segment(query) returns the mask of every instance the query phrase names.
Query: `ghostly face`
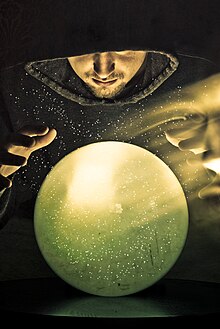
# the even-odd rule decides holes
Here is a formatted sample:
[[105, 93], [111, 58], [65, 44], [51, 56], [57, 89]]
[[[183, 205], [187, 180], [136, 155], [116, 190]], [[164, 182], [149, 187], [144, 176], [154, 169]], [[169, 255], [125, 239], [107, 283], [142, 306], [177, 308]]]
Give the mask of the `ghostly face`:
[[140, 68], [144, 61], [146, 56], [146, 51], [129, 51], [110, 52], [106, 52], [89, 54], [80, 56], [69, 57], [68, 59], [71, 66], [75, 72], [87, 85], [95, 96], [99, 98], [113, 98], [121, 92], [129, 81], [133, 78]]

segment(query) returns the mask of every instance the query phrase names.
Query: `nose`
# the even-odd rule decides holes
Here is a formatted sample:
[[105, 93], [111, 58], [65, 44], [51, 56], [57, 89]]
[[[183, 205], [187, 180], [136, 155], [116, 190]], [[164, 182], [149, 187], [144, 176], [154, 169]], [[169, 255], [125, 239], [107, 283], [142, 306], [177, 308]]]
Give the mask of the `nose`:
[[98, 53], [94, 55], [94, 58], [93, 65], [95, 73], [98, 75], [100, 79], [104, 80], [106, 79], [114, 72], [115, 68], [115, 64], [113, 58], [109, 52], [104, 52], [106, 53]]

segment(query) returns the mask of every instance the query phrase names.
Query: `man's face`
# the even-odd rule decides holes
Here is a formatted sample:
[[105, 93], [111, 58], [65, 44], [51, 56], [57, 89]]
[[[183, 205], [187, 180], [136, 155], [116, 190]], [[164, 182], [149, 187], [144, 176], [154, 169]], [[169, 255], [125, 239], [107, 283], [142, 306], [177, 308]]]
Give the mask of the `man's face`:
[[87, 85], [95, 96], [99, 98], [112, 98], [119, 94], [123, 90], [126, 85], [134, 76], [138, 71], [145, 59], [146, 55], [146, 51], [121, 51], [117, 52], [109, 52], [95, 53], [86, 55], [70, 57], [68, 59], [71, 66], [75, 72]]

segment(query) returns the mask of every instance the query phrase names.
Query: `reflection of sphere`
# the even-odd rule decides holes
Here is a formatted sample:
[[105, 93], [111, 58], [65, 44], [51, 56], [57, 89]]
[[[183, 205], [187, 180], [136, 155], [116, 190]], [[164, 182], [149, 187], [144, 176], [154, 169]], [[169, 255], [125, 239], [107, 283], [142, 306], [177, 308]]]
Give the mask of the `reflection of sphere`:
[[35, 227], [36, 237], [43, 256], [54, 271], [69, 284], [88, 293], [105, 296], [120, 296], [134, 293], [150, 286], [167, 273], [177, 259], [183, 247], [186, 238], [188, 225], [188, 214], [186, 201], [181, 187], [177, 179], [170, 169], [159, 159], [151, 153], [142, 148], [129, 144], [118, 142], [102, 142], [88, 145], [71, 153], [61, 160], [48, 175], [41, 188], [38, 195], [35, 208]]

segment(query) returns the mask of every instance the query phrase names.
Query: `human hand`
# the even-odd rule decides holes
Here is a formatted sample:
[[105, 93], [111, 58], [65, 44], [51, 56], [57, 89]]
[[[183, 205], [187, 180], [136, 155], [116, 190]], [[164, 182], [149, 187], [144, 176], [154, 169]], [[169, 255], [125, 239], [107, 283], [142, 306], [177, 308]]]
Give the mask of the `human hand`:
[[219, 116], [208, 117], [207, 115], [201, 114], [193, 114], [182, 121], [181, 126], [175, 128], [165, 133], [167, 140], [173, 145], [184, 151], [190, 151], [194, 153], [194, 154], [188, 162], [191, 165], [200, 163], [207, 169], [209, 173], [212, 173], [212, 182], [202, 189], [199, 193], [199, 198], [206, 198], [220, 196], [220, 120]]
[[15, 172], [22, 166], [26, 165], [31, 153], [50, 144], [56, 136], [56, 130], [52, 128], [52, 129], [42, 125], [29, 125], [21, 128], [18, 132], [14, 133], [10, 133], [4, 140], [0, 140], [0, 191], [1, 191], [12, 186], [12, 181], [7, 177]]
[[178, 148], [183, 151], [190, 151], [196, 154], [200, 154], [208, 150], [207, 149], [204, 140], [207, 127], [207, 118], [205, 115], [198, 113], [185, 116], [185, 120], [181, 120], [179, 124], [170, 130], [165, 132], [165, 136], [170, 143]]

